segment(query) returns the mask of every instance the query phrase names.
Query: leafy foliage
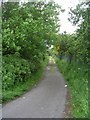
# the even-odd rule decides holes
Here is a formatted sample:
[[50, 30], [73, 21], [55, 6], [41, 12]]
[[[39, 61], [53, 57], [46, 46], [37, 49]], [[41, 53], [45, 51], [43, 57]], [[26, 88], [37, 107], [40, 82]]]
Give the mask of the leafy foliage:
[[18, 85], [19, 82], [25, 82], [26, 78], [27, 80], [29, 76], [30, 78], [31, 72], [30, 66], [28, 61], [24, 59], [17, 58], [14, 56], [11, 56], [7, 57], [3, 57], [3, 72], [2, 70], [3, 78], [3, 83], [2, 87], [3, 85], [3, 90], [11, 89], [9, 88], [12, 87], [16, 84]]
[[68, 19], [74, 23], [72, 24], [78, 25], [78, 28], [76, 32], [76, 39], [77, 37], [76, 42], [76, 47], [78, 51], [77, 54], [79, 60], [80, 57], [80, 61], [86, 63], [90, 64], [89, 63], [89, 49], [90, 43], [89, 41], [90, 37], [90, 33], [89, 35], [90, 31], [90, 27], [89, 29], [90, 23], [90, 2], [87, 2], [77, 5], [76, 9], [72, 10], [72, 8], [70, 12], [71, 16], [71, 19]]
[[75, 34], [70, 35], [66, 33], [65, 33], [58, 35], [57, 40], [57, 42], [55, 46], [59, 46], [59, 49], [58, 50], [56, 49], [61, 58], [64, 57], [66, 57], [70, 62], [74, 60], [80, 63], [88, 64], [89, 66], [89, 60], [90, 62], [89, 55], [89, 45], [90, 47], [89, 43], [90, 44], [89, 40], [90, 38], [90, 33], [89, 35], [90, 31], [89, 27], [90, 25], [90, 11], [89, 4], [85, 3], [84, 3], [77, 5], [76, 9], [72, 10], [74, 9], [70, 9], [70, 13], [71, 17], [69, 18], [69, 22], [70, 20], [73, 24], [78, 26], [78, 29], [77, 29]]
[[90, 44], [89, 39], [90, 41], [90, 2], [84, 2], [86, 3], [78, 4], [76, 7], [76, 9], [70, 9], [70, 16], [69, 21], [72, 22], [73, 25], [77, 25], [78, 27], [75, 34], [70, 35], [66, 33], [60, 34], [56, 37], [58, 38], [57, 41], [56, 45], [54, 47], [55, 49], [58, 53], [58, 55], [61, 60], [62, 61], [58, 60], [57, 64], [60, 70], [63, 74], [68, 82], [68, 84], [70, 87], [70, 88], [72, 95], [72, 102], [73, 106], [72, 111], [72, 116], [75, 118], [88, 118], [88, 78], [89, 70], [88, 68], [90, 64], [90, 60], [89, 55], [90, 49], [89, 51]]
[[[15, 68], [15, 72], [14, 71], [12, 72], [11, 70], [7, 70], [9, 71], [7, 72], [11, 74], [9, 75], [13, 74], [13, 76], [17, 76], [15, 82], [14, 86], [12, 83], [13, 81], [12, 82], [13, 78], [11, 81], [9, 81], [10, 84], [8, 88], [7, 82], [8, 82], [7, 80], [11, 78], [12, 78], [12, 76], [8, 76], [8, 79], [7, 77], [6, 81], [3, 82], [3, 93], [2, 102], [7, 102], [16, 98], [17, 97], [21, 96], [25, 91], [32, 89], [32, 87], [37, 85], [41, 78], [44, 70], [48, 62], [48, 59], [45, 59], [44, 63], [42, 60], [42, 64], [40, 69], [32, 75], [33, 74], [28, 73], [30, 74], [27, 74], [27, 72], [29, 70], [25, 70], [25, 72], [26, 74], [23, 75], [28, 75], [30, 76], [26, 76], [27, 79], [24, 78], [24, 80], [22, 74], [19, 80], [18, 77], [19, 76], [21, 75], [19, 73], [15, 75], [14, 72], [15, 74], [16, 72], [16, 66]], [[21, 63], [23, 61], [25, 63], [25, 61], [26, 61], [26, 62], [28, 65], [27, 60], [21, 60], [22, 59], [18, 59], [19, 62]], [[26, 68], [25, 64], [24, 64], [23, 69], [19, 71], [23, 72], [24, 68], [25, 65]], [[22, 64], [18, 65], [18, 68], [20, 68], [20, 65]], [[4, 77], [7, 75], [8, 74], [4, 74]], [[21, 77], [22, 79], [24, 81], [21, 81]], [[13, 60], [13, 62], [17, 62], [15, 61]], [[14, 59], [17, 60], [15, 57]], [[2, 79], [6, 80], [4, 78]], [[7, 69], [6, 67], [5, 70]], [[8, 66], [9, 68], [9, 65]], [[29, 69], [30, 71], [30, 68]]]
[[31, 76], [35, 73], [41, 68], [42, 64], [45, 60], [47, 55], [47, 45], [48, 47], [52, 44], [53, 40], [53, 34], [58, 33], [59, 23], [58, 15], [61, 9], [60, 6], [59, 6], [53, 2], [31, 2], [20, 4], [18, 3], [20, 2], [5, 2], [3, 3], [2, 4], [2, 18], [3, 38], [2, 44], [3, 62], [3, 90], [7, 90], [8, 89], [16, 84], [18, 85], [19, 82], [25, 82], [29, 76]]

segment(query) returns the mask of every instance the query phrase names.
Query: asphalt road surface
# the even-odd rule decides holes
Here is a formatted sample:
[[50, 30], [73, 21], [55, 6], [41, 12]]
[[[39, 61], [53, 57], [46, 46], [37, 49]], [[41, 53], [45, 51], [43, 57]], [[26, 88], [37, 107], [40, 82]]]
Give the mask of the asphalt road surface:
[[30, 91], [25, 94], [19, 98], [3, 106], [2, 110], [2, 114], [3, 118], [64, 118], [65, 103], [66, 99], [67, 89], [65, 86], [65, 82], [62, 76], [58, 70], [58, 68], [54, 65], [48, 65], [46, 69], [44, 79], [34, 88]]

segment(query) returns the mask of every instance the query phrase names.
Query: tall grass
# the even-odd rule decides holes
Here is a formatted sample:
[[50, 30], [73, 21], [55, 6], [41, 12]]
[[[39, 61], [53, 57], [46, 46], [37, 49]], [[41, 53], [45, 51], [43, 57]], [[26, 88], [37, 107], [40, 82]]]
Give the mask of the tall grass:
[[75, 118], [87, 118], [88, 116], [88, 69], [87, 65], [78, 64], [74, 62], [73, 61], [70, 65], [67, 61], [63, 60], [62, 61], [58, 60], [57, 59], [57, 64], [60, 71], [63, 75], [67, 81], [69, 87], [71, 91], [72, 99], [72, 107], [73, 105], [72, 112], [72, 116]]

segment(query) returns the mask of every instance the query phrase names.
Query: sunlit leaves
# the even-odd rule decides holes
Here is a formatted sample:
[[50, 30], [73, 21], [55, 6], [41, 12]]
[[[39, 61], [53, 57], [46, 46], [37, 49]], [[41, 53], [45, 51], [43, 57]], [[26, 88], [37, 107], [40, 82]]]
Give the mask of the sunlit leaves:
[[[55, 34], [58, 32], [59, 22], [58, 15], [61, 9], [60, 6], [59, 6], [53, 2], [31, 2], [25, 3], [21, 5], [17, 3], [13, 2], [6, 2], [2, 4], [3, 12], [3, 20], [2, 24], [3, 32], [3, 42], [2, 46], [3, 50], [3, 58], [5, 62], [3, 69], [3, 79], [4, 89], [6, 89], [11, 86], [18, 83], [18, 82], [26, 80], [27, 77], [39, 70], [41, 66], [41, 62], [45, 60], [47, 49], [53, 42], [55, 38]], [[23, 61], [24, 59], [25, 61], [25, 62]], [[23, 62], [23, 66], [22, 64]]]
[[90, 35], [90, 16], [89, 18], [90, 14], [90, 9], [88, 4], [84, 3], [80, 4], [79, 3], [76, 7], [76, 9], [70, 9], [70, 11], [71, 17], [69, 19], [73, 24], [78, 26], [77, 31], [76, 29], [76, 33], [75, 35], [71, 35], [65, 34], [59, 36], [60, 40], [59, 41], [59, 45], [61, 46], [61, 50], [57, 52], [59, 52], [59, 56], [60, 54], [62, 57], [62, 52], [64, 57], [65, 56], [69, 57], [67, 56], [71, 57], [72, 60], [78, 61], [84, 63], [89, 63], [89, 48], [90, 44], [89, 46], [90, 41], [89, 43]]

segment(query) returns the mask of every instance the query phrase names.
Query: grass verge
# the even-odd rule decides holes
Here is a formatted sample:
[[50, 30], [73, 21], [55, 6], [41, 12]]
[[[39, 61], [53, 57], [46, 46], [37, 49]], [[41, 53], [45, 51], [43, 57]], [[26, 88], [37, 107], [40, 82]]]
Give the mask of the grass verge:
[[38, 84], [41, 79], [43, 75], [44, 70], [48, 62], [49, 61], [45, 61], [42, 65], [41, 69], [39, 69], [36, 73], [32, 74], [31, 78], [29, 78], [26, 82], [20, 83], [19, 84], [14, 86], [14, 87], [9, 89], [6, 91], [2, 91], [2, 103], [6, 103], [17, 98], [18, 97], [22, 95], [27, 91], [31, 90], [32, 88]]
[[72, 112], [73, 119], [74, 118], [88, 118], [88, 67], [85, 65], [80, 65], [74, 62], [73, 62], [70, 64], [67, 62], [63, 60], [62, 61], [58, 60], [57, 59], [57, 63], [56, 61], [58, 67], [60, 71], [64, 76], [67, 81], [68, 85], [70, 89], [72, 98], [71, 103], [72, 101], [72, 107], [73, 107], [71, 112]]

